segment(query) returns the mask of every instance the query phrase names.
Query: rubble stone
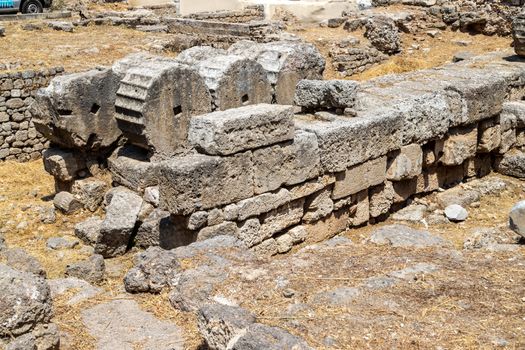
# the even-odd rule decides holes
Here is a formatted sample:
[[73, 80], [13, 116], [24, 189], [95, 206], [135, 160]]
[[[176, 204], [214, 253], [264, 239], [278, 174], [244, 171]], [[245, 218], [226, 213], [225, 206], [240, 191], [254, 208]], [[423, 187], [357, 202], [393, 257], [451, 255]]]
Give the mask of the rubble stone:
[[63, 191], [56, 194], [53, 200], [53, 203], [56, 208], [60, 210], [66, 214], [71, 214], [81, 209], [82, 205], [72, 194], [68, 192]]
[[134, 231], [140, 209], [143, 201], [141, 197], [134, 193], [124, 188], [118, 188], [113, 194], [110, 202], [106, 209], [106, 216], [101, 225], [99, 235], [95, 247], [95, 252], [105, 257], [112, 257], [123, 254], [127, 250], [130, 238]]
[[105, 270], [105, 266], [104, 259], [101, 255], [96, 254], [91, 256], [87, 259], [67, 266], [66, 268], [65, 275], [68, 277], [74, 277], [88, 281], [86, 282], [97, 284], [103, 281], [104, 277]]
[[358, 86], [357, 82], [346, 80], [302, 80], [297, 83], [294, 101], [295, 104], [309, 110], [338, 109], [353, 108], [355, 103], [356, 93]]
[[525, 237], [525, 201], [521, 201], [512, 207], [509, 216], [509, 225], [512, 230], [517, 233], [523, 237]]

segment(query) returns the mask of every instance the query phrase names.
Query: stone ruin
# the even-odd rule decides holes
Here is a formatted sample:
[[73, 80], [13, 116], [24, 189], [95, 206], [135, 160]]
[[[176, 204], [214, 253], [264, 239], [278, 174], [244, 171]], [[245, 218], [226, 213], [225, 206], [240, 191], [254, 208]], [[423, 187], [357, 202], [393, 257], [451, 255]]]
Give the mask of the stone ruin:
[[[76, 235], [94, 246], [97, 253], [110, 257], [125, 253], [131, 246], [172, 248], [222, 235], [234, 236], [251, 249], [270, 255], [287, 252], [299, 242], [323, 240], [349, 228], [383, 220], [391, 213], [401, 209], [411, 198], [452, 186], [468, 178], [484, 176], [493, 170], [524, 178], [523, 168], [525, 140], [525, 70], [522, 62], [506, 52], [495, 53], [438, 68], [379, 78], [362, 83], [340, 80], [321, 80], [325, 61], [311, 45], [297, 42], [256, 43], [240, 42], [226, 51], [209, 47], [196, 47], [183, 52], [175, 60], [138, 53], [119, 61], [111, 68], [57, 77], [37, 97], [35, 127], [52, 142], [52, 147], [44, 152], [45, 169], [56, 179], [55, 205], [66, 213], [83, 207], [93, 211], [105, 205], [105, 218], [92, 218], [78, 225]], [[103, 180], [106, 168], [112, 176], [112, 185]]]

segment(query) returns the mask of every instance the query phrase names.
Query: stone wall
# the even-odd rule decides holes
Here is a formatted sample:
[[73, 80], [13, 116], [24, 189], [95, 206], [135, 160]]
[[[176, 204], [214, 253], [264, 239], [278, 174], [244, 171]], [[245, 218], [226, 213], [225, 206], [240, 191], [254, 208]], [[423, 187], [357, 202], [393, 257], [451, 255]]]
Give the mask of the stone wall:
[[252, 21], [260, 21], [265, 19], [264, 7], [260, 5], [253, 6], [249, 6], [241, 10], [227, 11], [205, 12], [195, 13], [184, 17], [198, 20], [204, 20], [224, 22], [233, 23], [244, 23]]
[[37, 71], [28, 71], [0, 74], [0, 160], [13, 160], [24, 161], [39, 158], [43, 149], [48, 147], [49, 143], [43, 136], [38, 133], [34, 127], [32, 120], [32, 113], [29, 107], [34, 100], [33, 97], [38, 89], [47, 86], [53, 77], [63, 72], [63, 67], [54, 68]]
[[[237, 237], [252, 249], [269, 254], [283, 253], [302, 241], [320, 241], [352, 227], [380, 221], [402, 208], [412, 199], [497, 170], [510, 175], [525, 177], [523, 148], [525, 144], [525, 66], [508, 52], [501, 52], [434, 69], [388, 76], [361, 83], [350, 81], [301, 80], [295, 89], [295, 106], [270, 104], [245, 98], [261, 78], [245, 81], [242, 73], [226, 74], [230, 79], [250, 85], [247, 92], [235, 91], [236, 83], [226, 88], [224, 94], [207, 94], [206, 87], [219, 87], [210, 76], [198, 83], [203, 58], [234, 63], [224, 53], [201, 48], [182, 55], [184, 67], [155, 58], [146, 65], [143, 60], [126, 73], [117, 93], [116, 106], [128, 106], [120, 98], [138, 96], [144, 101], [134, 106], [116, 108], [117, 124], [132, 142], [116, 148], [106, 162], [115, 183], [122, 186], [110, 190], [106, 196], [106, 219], [88, 222], [77, 231], [81, 238], [89, 234], [97, 252], [108, 257], [124, 253], [130, 245], [170, 248], [224, 234]], [[68, 174], [71, 194], [62, 194], [61, 208], [68, 208], [74, 200], [87, 202], [94, 180], [78, 178], [78, 170], [95, 175], [86, 163], [80, 166], [76, 154], [56, 149], [45, 160], [49, 171], [58, 178]], [[208, 111], [187, 111], [188, 93], [177, 95], [181, 91], [192, 91], [200, 102], [205, 101]], [[226, 110], [209, 108], [209, 100], [226, 98]], [[179, 86], [173, 100], [170, 81], [184, 82], [184, 76], [193, 84]], [[169, 97], [159, 107], [147, 96]], [[173, 112], [178, 128], [170, 127]], [[87, 101], [86, 114], [92, 107], [92, 101]], [[239, 70], [253, 73], [254, 67]], [[268, 97], [272, 90], [265, 87], [264, 92]], [[101, 204], [103, 195], [95, 191]], [[118, 108], [132, 111], [123, 114]], [[103, 90], [101, 84], [93, 90]]]

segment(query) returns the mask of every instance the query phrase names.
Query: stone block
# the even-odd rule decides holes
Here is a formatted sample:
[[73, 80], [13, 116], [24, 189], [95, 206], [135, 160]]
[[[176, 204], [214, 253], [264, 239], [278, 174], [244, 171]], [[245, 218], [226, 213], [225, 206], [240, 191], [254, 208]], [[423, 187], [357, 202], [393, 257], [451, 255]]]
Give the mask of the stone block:
[[115, 101], [119, 80], [110, 69], [101, 69], [55, 77], [47, 88], [39, 91], [35, 98], [36, 102], [32, 106], [33, 122], [37, 130], [54, 143], [66, 148], [74, 148], [86, 150], [95, 150], [108, 147], [116, 142], [121, 134], [114, 116], [115, 112]]
[[134, 241], [135, 245], [142, 248], [147, 248], [151, 246], [160, 246], [166, 249], [172, 248], [176, 245], [172, 243], [175, 240], [177, 232], [175, 225], [171, 222], [169, 213], [159, 209], [154, 209], [143, 221], [137, 231]]
[[359, 85], [357, 82], [348, 80], [302, 80], [297, 83], [294, 101], [295, 105], [300, 106], [307, 110], [322, 110], [326, 109], [330, 110], [337, 109], [353, 108], [355, 104], [356, 94]]
[[384, 214], [388, 213], [393, 202], [395, 193], [391, 182], [388, 181], [383, 184], [372, 188], [369, 191], [369, 208], [370, 216], [374, 218]]
[[437, 168], [437, 172], [439, 184], [439, 187], [444, 188], [457, 184], [463, 181], [465, 175], [465, 171], [463, 163], [462, 165], [452, 166], [441, 166]]
[[338, 118], [331, 121], [318, 121], [296, 120], [297, 127], [316, 134], [318, 139], [319, 150], [323, 171], [330, 173], [344, 171], [350, 167], [387, 154], [388, 152], [401, 148], [401, 141], [402, 119], [399, 114], [392, 113], [375, 116], [365, 116], [348, 119]]
[[60, 210], [66, 214], [71, 214], [81, 209], [82, 205], [72, 194], [68, 192], [63, 191], [56, 194], [53, 200], [53, 203], [56, 208]]
[[395, 152], [393, 157], [388, 162], [386, 176], [388, 180], [398, 181], [415, 177], [422, 173], [423, 155], [421, 146], [417, 144], [412, 144], [407, 146], [403, 146], [399, 151]]
[[320, 220], [328, 215], [333, 211], [334, 205], [333, 201], [331, 198], [331, 189], [326, 189], [316, 193], [310, 197], [306, 198], [305, 207], [305, 213], [303, 217], [303, 222], [308, 223]]
[[330, 238], [344, 231], [348, 228], [350, 219], [349, 218], [349, 211], [345, 209], [341, 209], [343, 210], [335, 211], [326, 217], [322, 219], [312, 223], [303, 225], [307, 232], [307, 242], [320, 242]]
[[43, 153], [43, 161], [45, 170], [54, 177], [61, 181], [68, 182], [77, 178], [77, 173], [81, 170], [85, 169], [86, 165], [82, 159], [71, 152], [56, 148], [48, 148]]
[[496, 170], [500, 173], [506, 175], [516, 177], [521, 179], [525, 178], [525, 153], [521, 151], [517, 150], [513, 150], [508, 152], [502, 157], [497, 160], [495, 166]]
[[317, 139], [314, 134], [300, 131], [297, 131], [293, 141], [264, 148], [253, 151], [253, 164], [255, 192], [257, 194], [275, 190], [284, 185], [294, 185], [319, 176], [321, 171], [320, 160]]
[[244, 200], [237, 203], [237, 207], [238, 213], [237, 218], [242, 221], [250, 217], [257, 216], [263, 213], [266, 213], [283, 205], [287, 203], [292, 201], [292, 197], [289, 191], [285, 189], [281, 189], [274, 193], [266, 193], [250, 198]]
[[146, 154], [142, 150], [130, 145], [125, 146], [114, 151], [114, 152], [108, 159], [108, 167], [113, 179], [113, 181], [138, 192], [142, 192], [145, 188], [158, 185], [158, 180], [160, 169], [160, 163], [154, 162], [150, 162]]
[[224, 235], [236, 237], [238, 236], [238, 228], [235, 222], [224, 222], [217, 225], [211, 226], [206, 227], [200, 230], [197, 236], [197, 240], [200, 241], [212, 238], [218, 236]]
[[83, 179], [74, 181], [72, 188], [72, 193], [79, 202], [83, 204], [84, 208], [89, 210], [93, 212], [99, 207], [102, 202], [104, 198], [105, 193], [108, 186], [105, 182], [94, 178]]
[[515, 127], [520, 128], [525, 128], [525, 101], [510, 101], [504, 103], [502, 109], [502, 115], [505, 119], [505, 115], [509, 118], [515, 119]]
[[353, 226], [359, 226], [364, 224], [368, 222], [370, 218], [369, 206], [369, 201], [368, 190], [364, 190], [352, 196], [352, 202], [355, 203], [350, 210], [351, 214], [349, 219], [349, 223]]
[[416, 143], [420, 144], [433, 139], [442, 138], [447, 132], [451, 125], [458, 124], [458, 120], [462, 118], [462, 107], [459, 94], [451, 92], [439, 92], [435, 93], [427, 93], [415, 98], [407, 99], [401, 99], [396, 107], [403, 119], [402, 136], [402, 141], [403, 145], [407, 145], [411, 143]]
[[466, 177], [482, 177], [488, 175], [492, 170], [492, 158], [490, 154], [478, 154], [476, 157], [468, 159], [464, 164], [464, 173]]
[[416, 185], [416, 193], [425, 193], [432, 192], [439, 189], [439, 181], [437, 172], [435, 167], [426, 170], [421, 174], [417, 176]]
[[477, 148], [478, 134], [478, 130], [476, 125], [466, 126], [452, 129], [444, 140], [436, 142], [436, 154], [440, 155], [438, 160], [443, 164], [449, 166], [462, 164], [467, 159], [475, 156]]
[[353, 167], [343, 172], [336, 174], [336, 183], [335, 181], [332, 197], [335, 199], [340, 199], [359, 192], [373, 186], [378, 185], [385, 181], [386, 177], [387, 157], [381, 157]]
[[272, 256], [278, 254], [279, 247], [278, 246], [277, 242], [274, 238], [270, 238], [253, 247], [253, 250], [258, 254], [264, 256]]
[[248, 106], [192, 117], [188, 136], [191, 143], [202, 153], [213, 155], [229, 155], [243, 151], [263, 147], [294, 139], [293, 107], [287, 106], [260, 104], [258, 105]]
[[250, 151], [230, 157], [215, 157], [203, 155], [192, 155], [174, 158], [161, 164], [159, 178], [160, 208], [177, 215], [188, 215], [196, 211], [209, 209], [239, 201], [254, 196], [253, 175], [253, 167]]
[[277, 104], [286, 105], [292, 105], [294, 100], [294, 95], [297, 83], [301, 79], [322, 79], [323, 73], [325, 66], [325, 60], [315, 45], [301, 41], [276, 41], [265, 43], [259, 43], [243, 40], [232, 45], [227, 52], [256, 60], [263, 68], [266, 71], [268, 79], [272, 86], [274, 98]]
[[191, 116], [207, 113], [212, 110], [212, 98], [204, 79], [198, 74], [197, 70], [166, 58], [156, 58], [147, 60], [129, 69], [123, 78], [116, 94], [116, 119], [119, 127], [131, 143], [148, 150], [152, 154], [154, 159], [162, 159], [182, 153], [188, 149], [188, 132]]
[[261, 216], [261, 226], [259, 230], [258, 237], [261, 241], [283, 231], [287, 228], [299, 223], [303, 215], [304, 199], [300, 199], [284, 205]]
[[129, 242], [135, 227], [143, 201], [141, 197], [126, 188], [121, 187], [113, 190], [112, 196], [110, 201], [106, 208], [106, 216], [103, 221], [100, 228], [100, 234], [95, 245], [95, 252], [105, 257], [112, 257], [124, 254], [128, 248]]
[[205, 59], [195, 61], [193, 67], [197, 69], [198, 73], [206, 83], [207, 86], [212, 95], [213, 110], [224, 110], [252, 104], [267, 103], [271, 103], [272, 97], [272, 88], [267, 76], [266, 72], [259, 63], [251, 59], [235, 55], [228, 55], [221, 53], [212, 56]]
[[297, 185], [290, 188], [289, 191], [291, 195], [293, 200], [309, 196], [310, 195], [321, 190], [334, 183], [335, 183], [336, 179], [334, 175], [324, 175], [314, 179], [310, 180], [302, 184]]
[[417, 185], [418, 181], [416, 177], [411, 179], [405, 180], [392, 183], [394, 191], [394, 203], [401, 203], [407, 200], [413, 195], [417, 193]]
[[239, 225], [238, 238], [245, 243], [248, 247], [252, 247], [255, 245], [259, 244], [262, 240], [259, 235], [259, 231], [261, 226], [259, 218], [252, 218], [243, 222]]
[[497, 124], [494, 120], [486, 120], [480, 122], [479, 127], [479, 140], [477, 148], [477, 152], [482, 153], [487, 153], [491, 152], [499, 147], [501, 143], [501, 126]]

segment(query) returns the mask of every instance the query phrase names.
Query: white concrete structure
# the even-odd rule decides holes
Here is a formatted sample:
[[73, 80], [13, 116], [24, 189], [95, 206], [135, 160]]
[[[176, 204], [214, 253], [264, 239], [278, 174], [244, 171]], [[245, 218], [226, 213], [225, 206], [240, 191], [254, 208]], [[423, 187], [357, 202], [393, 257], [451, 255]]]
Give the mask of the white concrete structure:
[[180, 0], [180, 14], [187, 15], [194, 13], [223, 10], [240, 10], [246, 6], [253, 5], [264, 5], [266, 17], [270, 19], [281, 10], [287, 11], [293, 14], [300, 20], [306, 22], [318, 22], [326, 19], [340, 16], [343, 10], [354, 10], [358, 9], [358, 2], [364, 2], [361, 0], [263, 0], [219, 0], [215, 1], [203, 0]]

